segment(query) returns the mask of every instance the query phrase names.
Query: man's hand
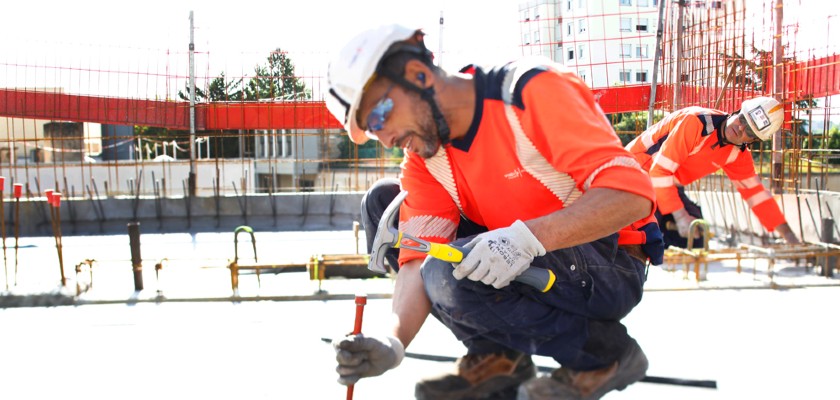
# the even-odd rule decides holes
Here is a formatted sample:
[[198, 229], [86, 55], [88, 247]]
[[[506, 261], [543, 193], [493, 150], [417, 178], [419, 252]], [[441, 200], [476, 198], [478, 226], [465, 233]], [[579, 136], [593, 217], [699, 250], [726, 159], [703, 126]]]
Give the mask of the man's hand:
[[788, 223], [785, 222], [775, 228], [775, 231], [781, 235], [788, 244], [799, 244], [801, 243], [798, 237], [793, 232]]
[[456, 279], [462, 279], [466, 277], [474, 281], [480, 281], [485, 284], [490, 285], [498, 289], [506, 286], [530, 266], [533, 259], [546, 253], [545, 248], [522, 221], [518, 220], [509, 227], [497, 229], [478, 235], [463, 247], [470, 249], [469, 254], [453, 269], [453, 274]]
[[[696, 219], [695, 217], [690, 215], [684, 208], [680, 208], [682, 209], [677, 210], [672, 213], [674, 219], [677, 226], [677, 230], [679, 235], [684, 238], [688, 238], [691, 223]], [[699, 238], [699, 232], [695, 233], [695, 238]]]
[[336, 370], [339, 375], [338, 382], [344, 385], [355, 384], [360, 378], [377, 376], [399, 365], [404, 357], [405, 352], [404, 347], [400, 340], [392, 336], [378, 337], [370, 337], [359, 334], [344, 337], [340, 339], [333, 340], [332, 344], [336, 352], [336, 359], [338, 363]]

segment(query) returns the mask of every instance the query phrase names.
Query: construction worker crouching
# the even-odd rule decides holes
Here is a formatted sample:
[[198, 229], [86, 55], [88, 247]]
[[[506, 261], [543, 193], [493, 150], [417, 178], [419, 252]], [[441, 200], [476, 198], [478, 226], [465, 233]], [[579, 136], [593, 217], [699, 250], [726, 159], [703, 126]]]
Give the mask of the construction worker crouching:
[[[654, 192], [649, 178], [617, 138], [586, 84], [573, 72], [544, 58], [526, 59], [489, 69], [471, 65], [452, 75], [436, 67], [419, 31], [394, 24], [367, 31], [353, 38], [328, 66], [329, 93], [325, 95], [328, 109], [343, 124], [353, 142], [379, 140], [386, 148], [399, 147], [406, 151], [399, 180], [381, 180], [366, 193], [362, 211], [369, 247], [385, 207], [402, 189], [409, 192], [399, 211], [399, 230], [430, 242], [459, 244], [471, 250], [456, 266], [404, 248], [387, 256], [392, 266], [399, 264], [392, 304], [394, 327], [383, 335], [350, 335], [334, 341], [340, 383], [352, 384], [361, 378], [379, 375], [398, 365], [429, 314], [441, 321], [467, 348], [467, 355], [459, 359], [457, 372], [420, 381], [414, 390], [418, 399], [483, 398], [490, 395], [536, 399], [573, 398], [595, 399], [644, 378], [649, 361], [620, 321], [641, 301], [647, 259], [661, 259], [662, 239], [652, 219]], [[546, 293], [514, 280], [528, 268], [550, 269], [558, 279]], [[535, 378], [534, 354], [552, 357], [562, 365], [548, 377]], [[639, 225], [637, 233], [619, 236], [618, 231], [632, 224]]]
[[[753, 158], [747, 147], [753, 142], [770, 140], [773, 134], [780, 129], [784, 116], [783, 106], [771, 97], [757, 97], [743, 102], [740, 111], [730, 114], [719, 110], [697, 107], [689, 107], [674, 112], [649, 128], [629, 143], [626, 147], [649, 173], [656, 192], [657, 217], [667, 245], [686, 247], [689, 227], [692, 221], [703, 216], [700, 207], [686, 196], [683, 186], [722, 169], [727, 175], [763, 226], [769, 231], [776, 231], [790, 244], [800, 243], [787, 223], [778, 205], [770, 193], [762, 184], [760, 178], [756, 173]], [[668, 222], [674, 220], [677, 231], [667, 230]], [[694, 247], [702, 246], [695, 237]]]

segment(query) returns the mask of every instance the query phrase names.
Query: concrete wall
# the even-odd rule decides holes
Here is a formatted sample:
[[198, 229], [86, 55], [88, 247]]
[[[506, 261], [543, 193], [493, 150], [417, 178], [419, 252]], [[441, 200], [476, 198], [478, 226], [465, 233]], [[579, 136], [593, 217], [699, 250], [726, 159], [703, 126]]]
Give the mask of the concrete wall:
[[[321, 230], [351, 230], [355, 221], [359, 221], [362, 192], [345, 192], [341, 193], [304, 193], [268, 195], [255, 194], [246, 196], [198, 197], [189, 200], [185, 198], [139, 198], [125, 197], [96, 199], [62, 200], [60, 212], [62, 235], [108, 234], [127, 234], [126, 224], [137, 219], [141, 224], [141, 233], [231, 231], [241, 225], [249, 225], [258, 231]], [[44, 198], [20, 201], [20, 236], [52, 236], [52, 229], [50, 211]], [[15, 203], [6, 199], [4, 203], [7, 240], [7, 246], [12, 245]]]
[[[246, 196], [196, 197], [189, 201], [182, 197], [157, 199], [149, 197], [135, 198], [126, 196], [96, 199], [82, 198], [61, 202], [61, 227], [63, 235], [108, 234], [126, 234], [126, 223], [136, 220], [141, 222], [141, 231], [147, 233], [220, 231], [231, 231], [240, 225], [248, 225], [259, 231], [326, 230], [350, 230], [354, 221], [361, 221], [360, 205], [363, 192], [316, 193], [252, 194]], [[794, 232], [808, 242], [821, 242], [823, 220], [835, 220], [834, 216], [840, 216], [840, 192], [806, 191], [798, 197], [794, 194], [777, 195], [776, 198]], [[705, 219], [709, 220], [718, 235], [726, 235], [732, 227], [741, 234], [768, 235], [737, 192], [689, 191], [688, 195], [703, 207]], [[43, 197], [20, 202], [20, 236], [52, 236], [49, 210]], [[14, 210], [15, 202], [4, 201], [7, 241], [13, 237]], [[833, 235], [835, 242], [840, 238], [840, 226], [834, 226]]]

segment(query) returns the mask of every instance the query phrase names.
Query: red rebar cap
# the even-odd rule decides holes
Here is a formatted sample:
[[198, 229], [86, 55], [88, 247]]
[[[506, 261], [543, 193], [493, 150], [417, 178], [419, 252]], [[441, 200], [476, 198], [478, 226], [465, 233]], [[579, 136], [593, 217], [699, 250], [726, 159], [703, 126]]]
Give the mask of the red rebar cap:
[[19, 183], [17, 183], [13, 185], [13, 193], [15, 198], [20, 198], [22, 194], [22, 187], [23, 185]]
[[4, 176], [0, 176], [0, 192], [4, 191], [5, 185], [5, 178]]
[[52, 198], [54, 191], [53, 189], [48, 189], [44, 191], [46, 192], [45, 193], [47, 201], [48, 204], [52, 205]]
[[59, 192], [54, 192], [52, 195], [52, 203], [51, 203], [53, 207], [58, 208], [60, 207], [60, 205], [62, 194]]
[[355, 304], [358, 305], [366, 305], [367, 295], [359, 294], [358, 293], [355, 297]]

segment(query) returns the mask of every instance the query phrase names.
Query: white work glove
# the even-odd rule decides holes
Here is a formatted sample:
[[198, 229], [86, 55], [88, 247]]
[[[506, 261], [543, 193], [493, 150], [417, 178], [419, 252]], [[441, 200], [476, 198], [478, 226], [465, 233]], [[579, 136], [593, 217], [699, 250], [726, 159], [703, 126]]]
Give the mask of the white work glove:
[[338, 382], [344, 385], [354, 384], [361, 378], [381, 375], [388, 370], [397, 367], [401, 362], [405, 354], [404, 347], [400, 340], [392, 336], [371, 337], [360, 334], [347, 336], [332, 341], [336, 354], [336, 359], [338, 363], [336, 370], [339, 375]]
[[[680, 208], [682, 209], [677, 210], [672, 213], [673, 217], [677, 226], [677, 230], [679, 235], [684, 238], [688, 238], [690, 226], [691, 224], [696, 218], [688, 213], [684, 208]], [[699, 235], [695, 233], [695, 237], [699, 237]]]
[[545, 248], [522, 221], [518, 220], [509, 227], [497, 229], [480, 234], [463, 247], [470, 249], [469, 254], [453, 269], [453, 276], [459, 280], [466, 277], [474, 281], [480, 281], [485, 284], [490, 285], [498, 289], [506, 286], [529, 267], [534, 258], [546, 254]]

